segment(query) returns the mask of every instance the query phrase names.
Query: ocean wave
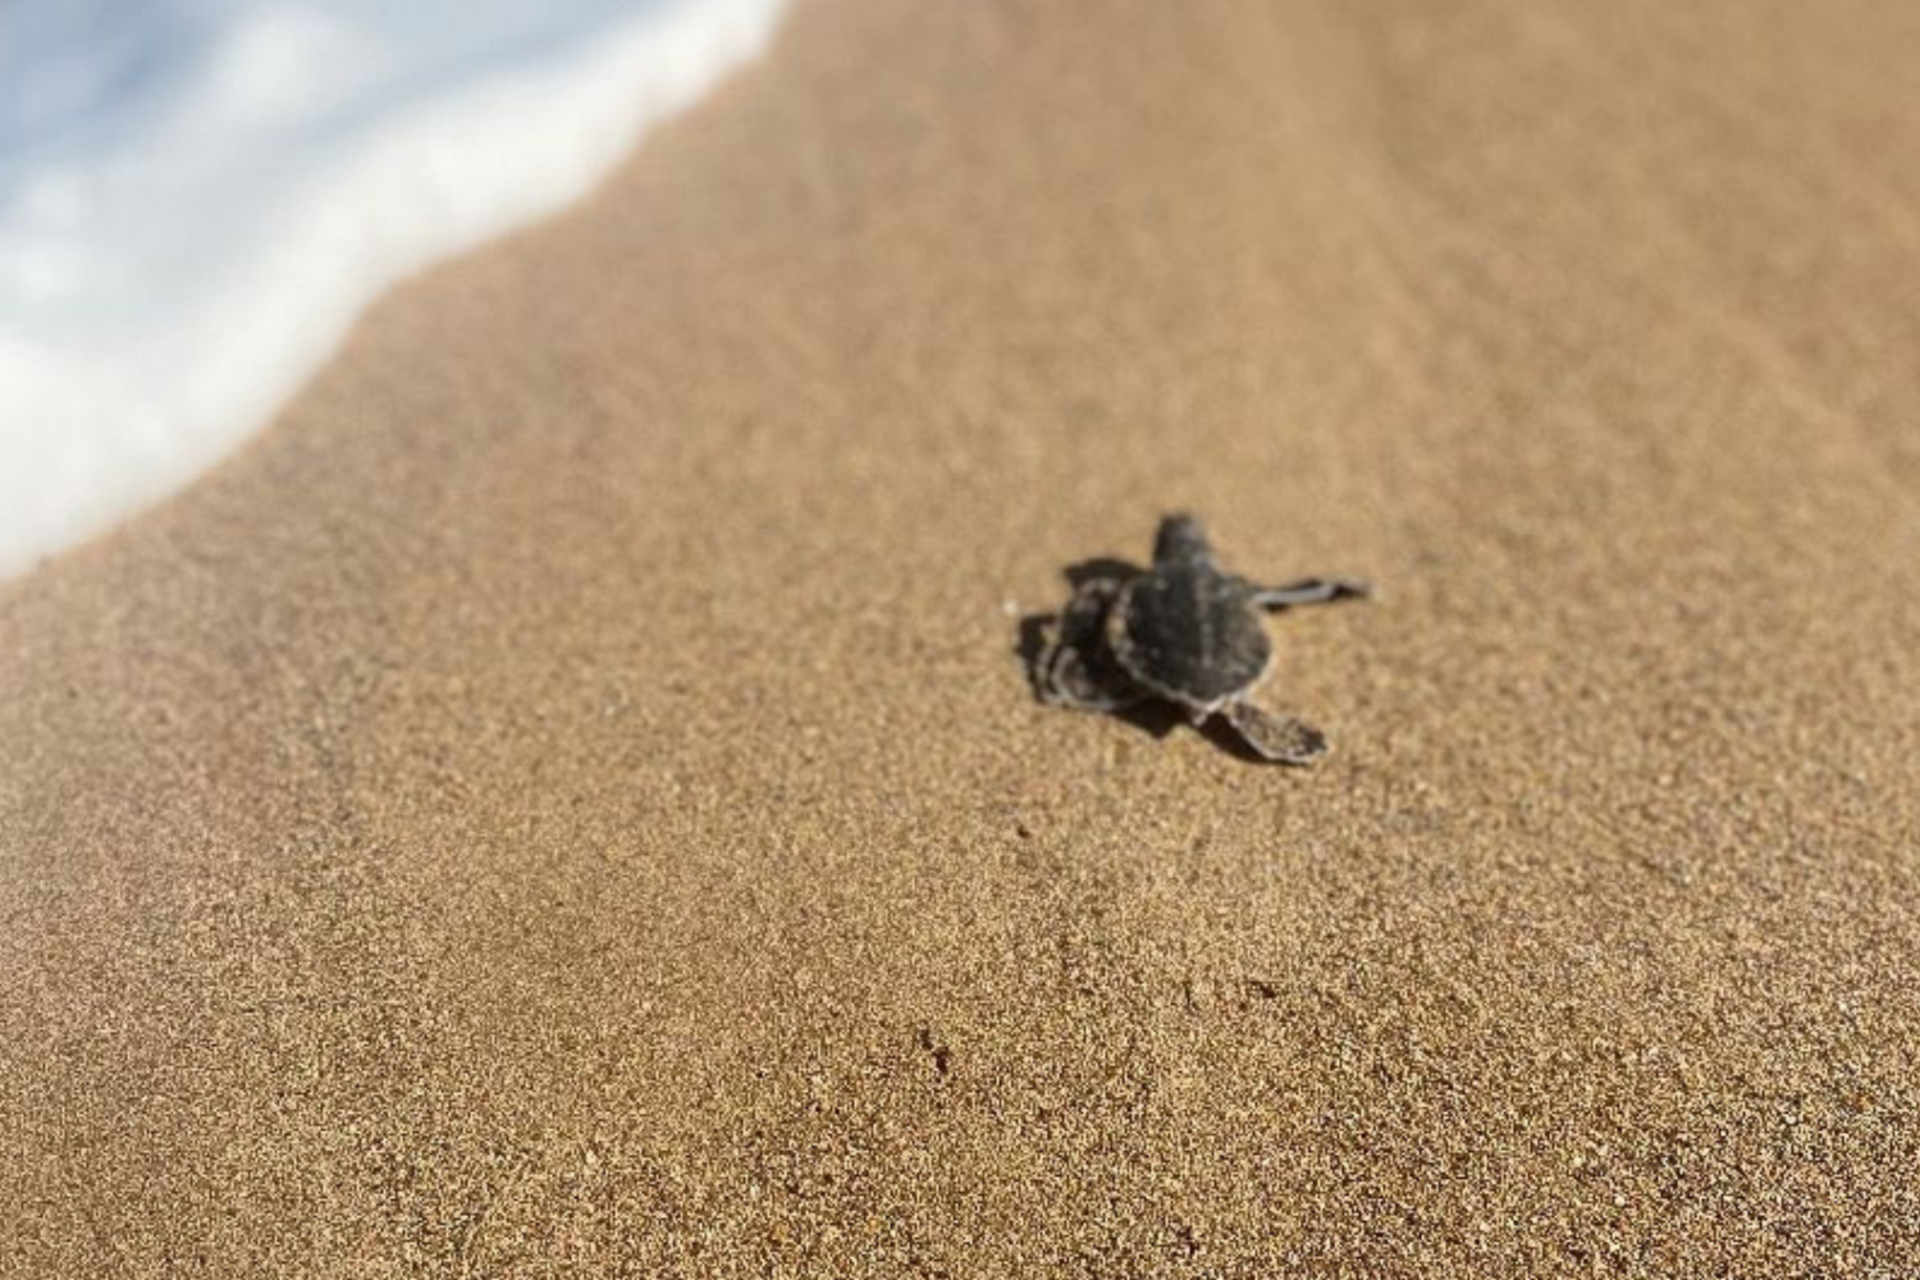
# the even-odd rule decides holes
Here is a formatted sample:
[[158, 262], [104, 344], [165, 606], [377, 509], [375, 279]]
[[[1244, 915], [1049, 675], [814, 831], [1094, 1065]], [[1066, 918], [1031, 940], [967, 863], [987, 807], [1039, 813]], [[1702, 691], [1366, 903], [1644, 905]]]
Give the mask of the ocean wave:
[[307, 0], [28, 0], [0, 8], [0, 320], [0, 575], [14, 573], [180, 487], [255, 431], [327, 356], [368, 301], [399, 278], [564, 205], [591, 187], [651, 124], [686, 105], [764, 45], [784, 0]]

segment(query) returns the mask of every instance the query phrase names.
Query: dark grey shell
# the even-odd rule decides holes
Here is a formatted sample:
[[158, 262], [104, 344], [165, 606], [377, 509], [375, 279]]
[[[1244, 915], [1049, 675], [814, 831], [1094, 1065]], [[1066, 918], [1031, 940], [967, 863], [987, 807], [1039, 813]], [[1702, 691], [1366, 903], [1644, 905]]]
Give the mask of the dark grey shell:
[[1253, 601], [1253, 590], [1244, 580], [1218, 571], [1206, 556], [1159, 563], [1154, 570], [1129, 584], [1109, 615], [1109, 642], [1116, 660], [1135, 680], [1161, 696], [1200, 710], [1214, 710], [1252, 689], [1266, 673], [1272, 659], [1272, 644]]

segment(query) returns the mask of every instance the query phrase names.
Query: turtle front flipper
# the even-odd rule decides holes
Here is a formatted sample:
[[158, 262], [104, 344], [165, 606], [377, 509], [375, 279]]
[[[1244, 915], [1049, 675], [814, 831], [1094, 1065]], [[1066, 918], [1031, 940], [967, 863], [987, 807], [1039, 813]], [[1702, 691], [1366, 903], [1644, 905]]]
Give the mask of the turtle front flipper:
[[1326, 753], [1327, 747], [1325, 736], [1318, 730], [1295, 718], [1270, 712], [1243, 697], [1222, 708], [1222, 714], [1250, 749], [1266, 760], [1295, 765], [1309, 764]]
[[1051, 627], [1048, 640], [1034, 661], [1033, 679], [1039, 698], [1049, 704], [1093, 712], [1111, 712], [1135, 705], [1148, 696], [1115, 661], [1106, 642], [1107, 616], [1119, 591], [1120, 582], [1102, 578], [1081, 584]]
[[1252, 604], [1271, 610], [1350, 599], [1371, 597], [1373, 590], [1371, 584], [1361, 580], [1333, 578], [1308, 578], [1280, 586], [1265, 587], [1249, 583]]

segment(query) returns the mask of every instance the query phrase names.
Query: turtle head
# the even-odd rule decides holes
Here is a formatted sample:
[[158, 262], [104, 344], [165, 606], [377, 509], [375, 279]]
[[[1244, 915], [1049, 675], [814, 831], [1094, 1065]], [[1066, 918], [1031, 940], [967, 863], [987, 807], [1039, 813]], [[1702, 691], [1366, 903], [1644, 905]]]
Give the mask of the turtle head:
[[1182, 565], [1198, 565], [1210, 563], [1212, 559], [1212, 550], [1203, 525], [1196, 517], [1185, 513], [1177, 513], [1165, 517], [1159, 526], [1154, 549], [1154, 562], [1156, 567], [1163, 568]]

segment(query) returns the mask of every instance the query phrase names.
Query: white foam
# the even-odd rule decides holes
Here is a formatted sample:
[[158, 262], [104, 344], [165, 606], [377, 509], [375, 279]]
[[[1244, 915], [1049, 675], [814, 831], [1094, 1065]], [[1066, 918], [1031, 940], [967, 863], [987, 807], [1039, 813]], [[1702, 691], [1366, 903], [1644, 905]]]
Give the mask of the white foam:
[[181, 486], [258, 428], [334, 347], [360, 309], [397, 278], [576, 199], [632, 145], [645, 127], [686, 104], [765, 43], [782, 0], [0, 0], [0, 576], [18, 572]]

